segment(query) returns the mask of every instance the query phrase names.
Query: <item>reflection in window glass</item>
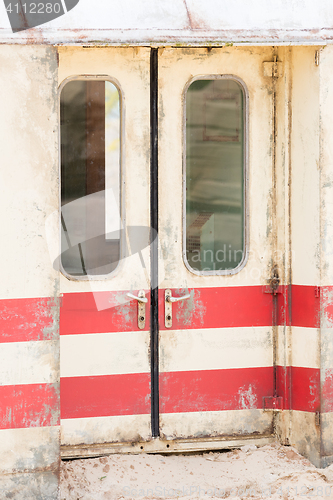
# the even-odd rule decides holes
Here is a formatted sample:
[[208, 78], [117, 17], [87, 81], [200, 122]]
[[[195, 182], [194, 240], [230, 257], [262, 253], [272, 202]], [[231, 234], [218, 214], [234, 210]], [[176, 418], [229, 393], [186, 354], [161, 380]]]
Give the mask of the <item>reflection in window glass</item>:
[[188, 89], [186, 96], [186, 257], [191, 269], [202, 272], [210, 272], [234, 269], [242, 262], [244, 254], [244, 190], [243, 186], [244, 168], [244, 129], [243, 120], [244, 108], [242, 87], [237, 81], [226, 79], [198, 80], [193, 82]]
[[67, 83], [62, 90], [60, 107], [61, 123], [61, 240], [62, 250], [61, 259], [64, 270], [71, 276], [102, 275], [111, 273], [117, 266], [120, 255], [120, 217], [119, 213], [120, 199], [120, 106], [119, 91], [111, 82], [98, 80], [75, 80]]

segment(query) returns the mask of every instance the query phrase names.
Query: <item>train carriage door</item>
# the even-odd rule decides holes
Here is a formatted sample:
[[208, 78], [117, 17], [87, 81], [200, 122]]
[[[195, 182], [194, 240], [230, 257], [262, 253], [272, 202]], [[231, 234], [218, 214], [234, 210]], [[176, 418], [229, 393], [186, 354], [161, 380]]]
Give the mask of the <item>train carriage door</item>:
[[272, 295], [263, 293], [263, 286], [272, 273], [273, 228], [271, 219], [273, 180], [272, 132], [273, 128], [272, 79], [263, 76], [263, 62], [273, 60], [271, 48], [244, 49], [223, 47], [214, 49], [196, 48], [167, 48], [159, 50], [159, 232], [165, 277], [159, 292], [159, 372], [160, 433], [162, 438], [209, 438], [221, 436], [258, 436], [272, 434], [272, 411], [264, 411], [264, 398], [274, 394]]
[[59, 47], [61, 175], [61, 256], [60, 260], [62, 305], [60, 314], [61, 406], [62, 443], [65, 457], [71, 455], [70, 449], [78, 445], [86, 445], [86, 455], [91, 454], [91, 446], [113, 442], [146, 441], [151, 437], [150, 375], [150, 261], [150, 211], [149, 206], [150, 138], [149, 131], [150, 79], [149, 74], [150, 48], [125, 48]]

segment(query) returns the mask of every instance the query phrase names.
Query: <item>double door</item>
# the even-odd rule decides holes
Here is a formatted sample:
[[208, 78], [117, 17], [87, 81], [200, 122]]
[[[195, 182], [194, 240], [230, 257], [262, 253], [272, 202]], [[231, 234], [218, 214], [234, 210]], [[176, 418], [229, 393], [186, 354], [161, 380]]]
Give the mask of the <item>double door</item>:
[[271, 271], [274, 234], [272, 211], [274, 180], [272, 79], [263, 76], [263, 62], [272, 58], [271, 49], [203, 48], [83, 48], [67, 47], [59, 49], [61, 173], [61, 292], [63, 296], [60, 318], [61, 396], [62, 443], [65, 447], [96, 446], [108, 443], [151, 442], [153, 437], [164, 443], [181, 439], [203, 441], [223, 439], [229, 436], [264, 436], [272, 433], [272, 411], [264, 410], [264, 398], [274, 395], [274, 320], [272, 295], [262, 292]]

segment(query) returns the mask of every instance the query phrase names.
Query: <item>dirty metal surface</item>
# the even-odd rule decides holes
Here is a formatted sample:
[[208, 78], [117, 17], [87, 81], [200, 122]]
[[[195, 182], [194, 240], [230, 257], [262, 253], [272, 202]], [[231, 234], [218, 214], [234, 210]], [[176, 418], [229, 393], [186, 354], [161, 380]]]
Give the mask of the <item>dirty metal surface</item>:
[[253, 0], [249, 9], [249, 4], [244, 0], [237, 2], [223, 2], [223, 9], [217, 0], [210, 0], [204, 3], [198, 0], [147, 0], [143, 3], [127, 0], [117, 4], [111, 4], [106, 0], [101, 0], [97, 5], [81, 0], [72, 10], [40, 26], [12, 34], [4, 4], [0, 5], [0, 43], [75, 44], [111, 45], [128, 44], [155, 44], [161, 46], [173, 44], [206, 45], [223, 45], [229, 43], [274, 45], [287, 43], [300, 44], [324, 44], [333, 42], [333, 14], [329, 0], [325, 0], [317, 4], [310, 0], [272, 1]]
[[268, 434], [261, 437], [244, 437], [240, 438], [236, 436], [230, 436], [223, 439], [219, 438], [206, 439], [178, 440], [170, 441], [156, 438], [149, 442], [118, 443], [84, 446], [80, 445], [75, 447], [73, 446], [69, 447], [61, 446], [61, 458], [63, 459], [91, 457], [119, 453], [172, 453], [197, 452], [209, 450], [216, 450], [237, 448], [246, 445], [250, 445], [263, 446], [271, 443], [275, 441], [275, 436]]
[[53, 47], [6, 46], [0, 45], [0, 65], [7, 70], [0, 74], [0, 83], [3, 90], [0, 99], [4, 118], [0, 122], [1, 148], [3, 157], [2, 182], [5, 187], [1, 201], [1, 212], [6, 218], [6, 245], [2, 245], [0, 252], [2, 264], [2, 285], [0, 295], [1, 366], [0, 455], [0, 489], [2, 498], [37, 499], [57, 499], [60, 436], [59, 361], [59, 325], [58, 274], [53, 268], [45, 237], [45, 220], [58, 206], [57, 94], [57, 53]]
[[[113, 275], [104, 280], [74, 281], [61, 276], [60, 287], [63, 294], [63, 304], [60, 312], [61, 394], [62, 444], [70, 445], [137, 440], [148, 440], [151, 436], [150, 419], [151, 400], [150, 387], [150, 282], [148, 274], [150, 267], [150, 249], [148, 245], [141, 253], [145, 266], [144, 268], [137, 253], [123, 259]], [[122, 158], [122, 185], [127, 185], [122, 194], [123, 205], [119, 207], [122, 218], [126, 213], [126, 226], [150, 227], [149, 202], [150, 144], [149, 135], [149, 86], [150, 48], [119, 48], [106, 50], [60, 47], [59, 52], [59, 85], [74, 75], [108, 75], [118, 82], [122, 98], [123, 119], [122, 124], [122, 135], [126, 154]], [[138, 323], [138, 301], [127, 295], [138, 296], [141, 289], [148, 302], [143, 304], [146, 316], [143, 329], [143, 322]], [[80, 354], [73, 359], [73, 351]]]

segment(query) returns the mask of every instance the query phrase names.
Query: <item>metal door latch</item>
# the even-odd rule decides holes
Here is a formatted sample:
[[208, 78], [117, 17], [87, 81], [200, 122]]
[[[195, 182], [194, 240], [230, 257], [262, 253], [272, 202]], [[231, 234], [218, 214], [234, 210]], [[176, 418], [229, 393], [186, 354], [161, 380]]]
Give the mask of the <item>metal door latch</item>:
[[145, 294], [144, 290], [140, 290], [138, 294], [138, 296], [136, 296], [130, 293], [125, 294], [131, 298], [137, 300], [138, 304], [138, 328], [140, 329], [144, 329], [145, 325], [146, 308], [145, 304], [149, 301], [148, 300], [145, 296]]
[[165, 327], [167, 328], [171, 328], [172, 326], [172, 303], [184, 300], [190, 298], [190, 294], [180, 297], [172, 297], [172, 293], [170, 289], [166, 289], [165, 292]]

